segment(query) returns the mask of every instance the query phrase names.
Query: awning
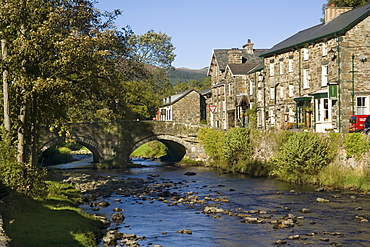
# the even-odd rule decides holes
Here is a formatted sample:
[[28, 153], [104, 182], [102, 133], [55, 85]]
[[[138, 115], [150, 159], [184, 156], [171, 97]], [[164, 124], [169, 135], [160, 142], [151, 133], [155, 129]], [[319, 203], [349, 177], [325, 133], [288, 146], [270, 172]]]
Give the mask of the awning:
[[314, 96], [314, 99], [327, 98], [328, 98], [328, 94], [327, 90], [323, 91], [318, 91], [310, 94], [308, 95]]
[[298, 97], [294, 98], [295, 103], [296, 102], [307, 101], [311, 101], [312, 97], [308, 96], [300, 96], [302, 97]]

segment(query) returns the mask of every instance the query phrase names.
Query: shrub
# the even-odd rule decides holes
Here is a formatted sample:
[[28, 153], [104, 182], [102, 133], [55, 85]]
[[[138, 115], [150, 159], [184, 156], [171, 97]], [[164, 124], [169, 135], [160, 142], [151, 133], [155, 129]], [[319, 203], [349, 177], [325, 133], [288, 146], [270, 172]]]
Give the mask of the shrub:
[[309, 182], [313, 175], [317, 175], [321, 168], [328, 164], [329, 160], [328, 147], [327, 149], [326, 143], [318, 134], [307, 132], [302, 132], [291, 135], [285, 144], [283, 144], [282, 149], [271, 159], [272, 169], [271, 174], [284, 180], [299, 183]]
[[[226, 169], [234, 169], [233, 166], [238, 165], [240, 166], [249, 162], [253, 154], [253, 150], [252, 143], [250, 137], [250, 129], [246, 128], [234, 128], [229, 130], [226, 134], [224, 139], [223, 150], [223, 156], [225, 160], [225, 164], [227, 165]], [[241, 170], [245, 170], [244, 168]]]
[[360, 158], [369, 148], [369, 142], [368, 140], [363, 134], [359, 133], [353, 133], [346, 135], [345, 142], [344, 141], [347, 157], [348, 158]]
[[224, 131], [220, 130], [213, 129], [207, 128], [203, 128], [199, 131], [198, 136], [198, 138], [206, 153], [209, 156], [211, 165], [214, 165], [219, 166], [223, 161], [223, 150], [224, 140]]

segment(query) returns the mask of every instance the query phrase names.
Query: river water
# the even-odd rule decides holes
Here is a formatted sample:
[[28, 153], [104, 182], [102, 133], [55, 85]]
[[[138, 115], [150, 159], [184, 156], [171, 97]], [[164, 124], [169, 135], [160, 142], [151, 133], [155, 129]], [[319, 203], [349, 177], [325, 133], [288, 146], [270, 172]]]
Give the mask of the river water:
[[[146, 240], [139, 241], [140, 246], [161, 245], [165, 247], [180, 247], [191, 246], [208, 247], [275, 246], [278, 239], [284, 239], [285, 245], [296, 246], [370, 246], [370, 223], [366, 221], [370, 216], [370, 195], [365, 195], [354, 192], [332, 192], [317, 192], [313, 186], [301, 186], [270, 179], [251, 178], [245, 175], [231, 174], [224, 174], [220, 170], [203, 167], [180, 167], [153, 161], [137, 159], [133, 161], [148, 166], [143, 168], [100, 170], [89, 169], [90, 164], [88, 160], [56, 166], [53, 168], [71, 170], [76, 173], [84, 173], [117, 178], [147, 178], [154, 175], [156, 181], [162, 183], [167, 182], [177, 185], [167, 188], [172, 193], [176, 192], [180, 195], [195, 195], [202, 199], [206, 197], [213, 198], [223, 198], [222, 202], [209, 201], [205, 204], [179, 204], [172, 206], [166, 201], [114, 194], [97, 199], [110, 202], [110, 206], [101, 208], [97, 213], [87, 203], [81, 206], [85, 211], [105, 216], [111, 218], [114, 208], [118, 207], [124, 209], [125, 220], [120, 224], [112, 223], [110, 229], [115, 229], [121, 232], [145, 236]], [[211, 204], [234, 213], [230, 214], [206, 214], [202, 212], [203, 208]], [[284, 220], [289, 213], [294, 222], [292, 226], [282, 229], [276, 226], [273, 222]], [[245, 223], [244, 217], [259, 218], [260, 223]], [[190, 229], [192, 234], [182, 234], [177, 231]], [[323, 198], [330, 201], [325, 203], [317, 202], [317, 198]], [[186, 176], [185, 172], [194, 172], [194, 176]], [[301, 213], [304, 208], [309, 210], [309, 213]], [[243, 217], [235, 216], [240, 212]]]

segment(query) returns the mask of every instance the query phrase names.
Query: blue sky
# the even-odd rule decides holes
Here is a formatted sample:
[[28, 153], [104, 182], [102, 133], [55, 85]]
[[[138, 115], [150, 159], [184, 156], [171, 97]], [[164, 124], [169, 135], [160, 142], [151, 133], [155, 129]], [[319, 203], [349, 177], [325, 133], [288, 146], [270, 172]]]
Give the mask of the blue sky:
[[142, 34], [151, 29], [155, 31], [165, 33], [172, 38], [172, 42], [176, 48], [175, 52], [176, 56], [173, 66], [177, 68], [184, 67], [194, 69], [200, 69], [209, 65], [213, 49], [241, 48], [250, 38], [256, 49], [267, 49], [301, 30], [317, 25], [322, 17], [322, 7], [328, 0], [97, 0], [96, 7], [101, 10], [111, 11], [118, 8], [124, 12], [115, 22], [118, 29], [130, 25], [135, 34]]

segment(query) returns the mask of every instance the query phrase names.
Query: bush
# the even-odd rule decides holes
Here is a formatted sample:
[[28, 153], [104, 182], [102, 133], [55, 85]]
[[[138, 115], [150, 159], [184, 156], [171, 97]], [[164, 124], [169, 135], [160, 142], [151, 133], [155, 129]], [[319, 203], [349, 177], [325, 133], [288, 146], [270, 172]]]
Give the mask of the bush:
[[[225, 160], [226, 169], [230, 169], [235, 171], [242, 170], [239, 172], [245, 172], [247, 163], [250, 161], [253, 154], [253, 148], [251, 143], [250, 134], [250, 129], [246, 128], [234, 128], [229, 130], [226, 134], [224, 139], [223, 150], [223, 156]], [[237, 170], [235, 166], [239, 167]]]
[[53, 147], [51, 148], [50, 148], [43, 153], [41, 159], [41, 163], [44, 165], [52, 165], [66, 163], [71, 162], [73, 161], [73, 157], [69, 148], [65, 147]]
[[370, 147], [369, 142], [365, 135], [364, 135], [360, 133], [352, 133], [347, 135], [346, 134], [345, 143], [344, 141], [347, 157], [348, 158], [360, 158], [369, 148]]
[[198, 138], [206, 153], [209, 156], [211, 165], [219, 166], [222, 164], [223, 160], [223, 156], [224, 134], [225, 136], [224, 131], [220, 130], [213, 129], [207, 128], [203, 128], [199, 131], [198, 136]]
[[299, 183], [309, 182], [313, 175], [317, 175], [321, 168], [322, 168], [328, 164], [330, 159], [329, 157], [328, 148], [325, 141], [317, 134], [308, 132], [301, 132], [291, 135], [285, 144], [283, 144], [282, 148], [271, 160], [272, 170], [271, 174], [283, 180]]

